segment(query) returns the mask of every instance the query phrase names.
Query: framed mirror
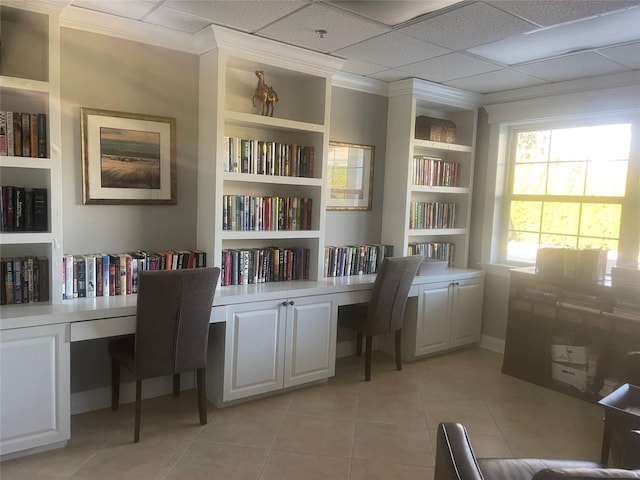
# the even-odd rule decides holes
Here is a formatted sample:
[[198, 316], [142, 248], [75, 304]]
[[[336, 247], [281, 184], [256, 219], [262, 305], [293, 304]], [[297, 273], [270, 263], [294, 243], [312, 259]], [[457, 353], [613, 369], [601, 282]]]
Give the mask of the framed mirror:
[[373, 168], [374, 156], [374, 146], [341, 143], [331, 141], [329, 145], [328, 164], [328, 189], [327, 210], [371, 210], [372, 205]]

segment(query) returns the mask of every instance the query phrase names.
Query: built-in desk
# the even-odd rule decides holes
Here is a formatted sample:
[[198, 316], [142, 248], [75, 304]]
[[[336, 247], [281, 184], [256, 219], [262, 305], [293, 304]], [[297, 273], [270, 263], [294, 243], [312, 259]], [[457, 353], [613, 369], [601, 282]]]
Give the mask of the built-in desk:
[[[219, 287], [215, 295], [211, 318], [209, 363], [207, 377], [209, 400], [218, 406], [275, 391], [325, 379], [334, 374], [338, 307], [342, 305], [366, 302], [370, 296], [376, 275], [363, 275], [310, 281], [278, 282], [253, 285]], [[67, 300], [55, 305], [44, 304], [6, 306], [2, 308], [0, 321], [1, 417], [0, 453], [4, 455], [39, 447], [63, 444], [70, 436], [70, 342], [135, 333], [136, 295]], [[479, 340], [483, 272], [461, 269], [448, 269], [442, 274], [416, 277], [410, 290], [405, 326], [410, 335], [425, 335], [432, 321], [441, 334], [444, 327], [449, 332], [453, 304], [466, 302], [473, 297], [456, 297], [456, 288], [469, 282], [474, 285], [474, 300], [481, 303], [467, 306], [476, 313], [472, 335], [466, 335], [464, 341], [427, 349], [427, 353]], [[421, 355], [419, 351], [411, 349], [413, 359]]]

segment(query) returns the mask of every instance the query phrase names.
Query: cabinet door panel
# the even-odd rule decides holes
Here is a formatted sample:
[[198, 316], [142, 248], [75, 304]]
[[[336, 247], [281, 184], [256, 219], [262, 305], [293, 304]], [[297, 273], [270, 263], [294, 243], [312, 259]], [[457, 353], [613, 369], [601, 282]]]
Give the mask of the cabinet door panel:
[[483, 292], [483, 284], [479, 282], [471, 283], [460, 282], [453, 290], [452, 313], [451, 338], [451, 346], [459, 346], [480, 341], [481, 331]]
[[227, 323], [227, 349], [225, 370], [226, 384], [225, 400], [232, 400], [270, 391], [282, 388], [283, 384], [282, 375], [283, 370], [284, 324], [281, 314], [286, 310], [278, 304], [274, 305], [254, 304], [250, 309], [239, 307], [230, 312], [230, 317]]
[[1, 442], [0, 453], [4, 454], [57, 442], [69, 440], [70, 434], [70, 384], [69, 361], [70, 351], [66, 325], [52, 325], [52, 326], [28, 328], [4, 331], [0, 335], [0, 377], [2, 381], [0, 392], [0, 434]]
[[422, 355], [439, 351], [445, 349], [449, 346], [451, 325], [450, 327], [450, 289], [454, 287], [449, 283], [433, 284], [421, 291], [419, 300], [417, 333], [416, 338], [416, 355]]
[[288, 308], [287, 319], [287, 334], [285, 362], [285, 373], [284, 386], [287, 387], [326, 378], [335, 374], [335, 357], [337, 322], [337, 307], [334, 302], [330, 300], [319, 302], [315, 299], [295, 299], [294, 304]]

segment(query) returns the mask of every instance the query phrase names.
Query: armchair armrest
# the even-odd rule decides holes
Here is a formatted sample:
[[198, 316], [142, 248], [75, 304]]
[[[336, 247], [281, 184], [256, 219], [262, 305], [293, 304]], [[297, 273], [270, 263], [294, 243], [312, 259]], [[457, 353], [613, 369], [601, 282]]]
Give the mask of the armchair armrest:
[[533, 476], [532, 480], [585, 480], [608, 479], [640, 479], [640, 471], [636, 470], [629, 470], [609, 468], [592, 468], [568, 467], [564, 468], [545, 469], [538, 472]]
[[441, 423], [438, 427], [437, 435], [435, 477], [436, 480], [484, 480], [481, 473], [469, 440], [466, 429], [463, 425], [455, 423]]

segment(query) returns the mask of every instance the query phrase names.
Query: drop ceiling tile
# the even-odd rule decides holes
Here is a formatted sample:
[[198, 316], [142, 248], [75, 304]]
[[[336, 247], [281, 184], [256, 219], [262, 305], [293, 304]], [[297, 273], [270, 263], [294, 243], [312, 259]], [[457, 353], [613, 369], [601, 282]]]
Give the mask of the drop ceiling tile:
[[633, 69], [640, 69], [640, 42], [597, 50], [597, 52], [618, 63]]
[[553, 82], [569, 80], [579, 78], [616, 73], [628, 70], [628, 69], [593, 52], [588, 52], [579, 54], [560, 57], [553, 59], [519, 65], [514, 68], [520, 72], [538, 77]]
[[451, 52], [449, 50], [397, 32], [390, 32], [333, 52], [337, 55], [361, 60], [391, 67], [395, 67], [416, 62], [445, 54]]
[[71, 4], [74, 6], [126, 18], [138, 20], [143, 18], [151, 11], [158, 6], [158, 2], [150, 0], [74, 0]]
[[428, 0], [424, 1], [406, 0], [382, 1], [369, 1], [365, 0], [351, 1], [345, 1], [340, 0], [323, 2], [336, 7], [382, 23], [390, 26], [399, 24], [410, 20], [424, 14], [438, 10], [459, 2], [459, 0]]
[[383, 71], [388, 69], [388, 67], [383, 66], [354, 59], [349, 59], [343, 64], [342, 71], [353, 74], [366, 76], [375, 73]]
[[[256, 32], [261, 36], [325, 53], [334, 51], [383, 33], [390, 29], [377, 23], [364, 20], [354, 15], [320, 4], [314, 3]], [[322, 38], [314, 32], [318, 29], [324, 29], [328, 33]]]
[[438, 15], [429, 18], [401, 29], [399, 31], [431, 43], [454, 49], [461, 49], [501, 39], [537, 28], [537, 26], [483, 3], [475, 3]]
[[460, 53], [449, 54], [409, 65], [402, 66], [401, 69], [410, 73], [417, 77], [439, 82], [451, 80], [501, 69], [503, 67]]
[[192, 15], [161, 6], [152, 12], [146, 17], [145, 21], [152, 24], [170, 28], [184, 32], [191, 33], [195, 33], [209, 25], [211, 22], [204, 18]]
[[308, 2], [291, 0], [229, 1], [230, 0], [200, 1], [168, 0], [162, 5], [176, 10], [209, 19], [213, 23], [247, 32], [253, 32], [304, 6]]
[[638, 0], [591, 0], [587, 1], [583, 0], [539, 0], [533, 1], [511, 0], [495, 0], [486, 2], [502, 10], [510, 12], [542, 26], [547, 26], [575, 20], [633, 6], [638, 4]]
[[504, 69], [445, 82], [447, 85], [482, 94], [540, 85], [549, 82], [509, 69]]

